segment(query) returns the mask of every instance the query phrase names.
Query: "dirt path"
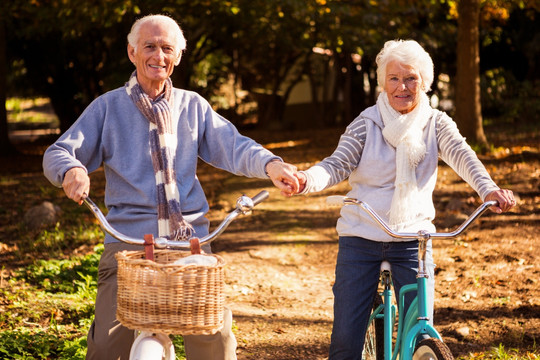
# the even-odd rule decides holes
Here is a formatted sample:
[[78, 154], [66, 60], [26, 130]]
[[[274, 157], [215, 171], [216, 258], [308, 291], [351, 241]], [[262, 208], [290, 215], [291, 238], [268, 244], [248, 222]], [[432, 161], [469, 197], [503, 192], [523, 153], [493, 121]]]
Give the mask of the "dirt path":
[[[240, 194], [254, 195], [261, 189], [270, 190], [271, 198], [257, 207], [251, 216], [236, 221], [214, 246], [214, 251], [227, 259], [226, 278], [227, 302], [233, 313], [238, 344], [238, 360], [326, 359], [332, 323], [332, 288], [337, 245], [335, 226], [340, 210], [325, 206], [325, 196], [332, 194], [345, 194], [349, 186], [345, 183], [319, 194], [289, 199], [281, 197], [268, 181], [240, 178], [203, 165], [198, 173], [213, 210], [208, 214], [214, 224], [223, 217]], [[507, 350], [517, 348], [524, 357], [528, 354], [540, 355], [536, 342], [540, 339], [540, 265], [537, 254], [539, 242], [540, 162], [538, 135], [528, 134], [504, 139], [504, 132], [497, 132], [498, 138], [490, 134], [490, 138], [506, 147], [483, 160], [496, 182], [515, 191], [519, 196], [518, 205], [513, 212], [499, 216], [487, 214], [480, 223], [457, 240], [434, 244], [437, 274], [435, 323], [456, 357], [480, 359], [483, 353], [502, 344]], [[0, 164], [5, 174], [16, 173], [17, 177], [7, 176], [4, 180], [4, 212], [0, 216], [5, 226], [0, 228], [0, 236], [14, 232], [17, 225], [10, 220], [36, 203], [36, 194], [53, 190], [41, 174], [41, 157], [26, 158], [22, 156]], [[306, 168], [331, 153], [341, 132], [337, 129], [299, 133], [246, 133], [288, 161]], [[441, 165], [435, 197], [438, 217], [436, 224], [439, 229], [452, 228], [478, 205], [476, 194], [448, 168]], [[92, 181], [98, 190], [102, 179], [98, 173]], [[23, 193], [12, 185], [20, 182], [27, 187]], [[94, 195], [99, 198], [103, 193], [95, 190]]]
[[[261, 204], [252, 217], [241, 220], [237, 225], [238, 231], [223, 237], [215, 250], [223, 255], [229, 263], [227, 270], [227, 302], [233, 311], [239, 344], [239, 359], [324, 359], [327, 352], [331, 327], [333, 298], [331, 290], [336, 253], [336, 238], [333, 223], [337, 216], [337, 211], [321, 210], [320, 198], [313, 202], [302, 202], [299, 210], [305, 217], [314, 216], [313, 226], [305, 228], [300, 223], [302, 219], [294, 219], [292, 226], [287, 230], [288, 217], [282, 213], [289, 212], [276, 200], [268, 204]], [[261, 227], [275, 228], [280, 225], [266, 224], [268, 218], [279, 217], [275, 221], [283, 224], [283, 231], [267, 233], [258, 231]], [[273, 199], [279, 199], [277, 192], [270, 189]], [[323, 211], [318, 220], [314, 214], [318, 211]]]
[[[227, 302], [234, 315], [240, 360], [255, 359], [326, 359], [331, 329], [333, 296], [331, 291], [337, 247], [335, 224], [340, 210], [325, 206], [325, 197], [333, 193], [344, 194], [349, 186], [345, 183], [319, 194], [286, 199], [263, 181], [232, 177], [211, 171], [211, 178], [222, 176], [215, 190], [214, 205], [231, 204], [242, 191], [253, 196], [261, 187], [270, 191], [271, 198], [255, 209], [252, 216], [239, 220], [215, 245], [214, 250], [227, 260]], [[499, 216], [487, 212], [479, 224], [455, 241], [440, 242], [434, 245], [437, 274], [435, 321], [440, 332], [456, 357], [474, 357], [474, 353], [487, 352], [501, 344], [507, 349], [520, 349], [522, 354], [531, 353], [540, 354], [535, 342], [540, 338], [540, 299], [539, 282], [540, 266], [536, 253], [539, 240], [538, 232], [540, 220], [538, 212], [540, 176], [538, 156], [517, 164], [513, 159], [498, 161], [485, 160], [495, 181], [511, 188], [519, 194], [519, 206], [511, 213]], [[474, 192], [447, 167], [441, 165], [436, 193], [439, 229], [452, 228], [479, 204]], [[289, 148], [281, 148], [272, 143], [265, 144], [288, 160], [307, 168], [321, 152], [298, 140]], [[220, 219], [224, 211], [211, 213], [212, 219]]]

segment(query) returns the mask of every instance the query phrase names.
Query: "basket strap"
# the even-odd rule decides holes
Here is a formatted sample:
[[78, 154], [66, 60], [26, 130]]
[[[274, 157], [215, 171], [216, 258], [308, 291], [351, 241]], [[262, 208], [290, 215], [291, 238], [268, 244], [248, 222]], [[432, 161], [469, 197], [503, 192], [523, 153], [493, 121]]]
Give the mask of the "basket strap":
[[145, 234], [144, 237], [145, 245], [144, 243], [145, 253], [145, 258], [149, 260], [154, 260], [154, 238], [152, 234]]
[[190, 244], [191, 254], [201, 254], [201, 249], [199, 240], [200, 239], [195, 237], [195, 238], [190, 239]]

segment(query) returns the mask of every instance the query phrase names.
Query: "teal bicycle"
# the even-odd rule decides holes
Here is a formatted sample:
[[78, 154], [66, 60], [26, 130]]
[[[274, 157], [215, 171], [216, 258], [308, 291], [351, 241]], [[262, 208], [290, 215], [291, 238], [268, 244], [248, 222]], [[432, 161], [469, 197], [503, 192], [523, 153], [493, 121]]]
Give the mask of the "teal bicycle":
[[[380, 277], [382, 291], [375, 298], [366, 335], [362, 359], [367, 360], [418, 360], [439, 359], [448, 360], [453, 359], [451, 352], [437, 331], [429, 322], [427, 295], [427, 281], [428, 275], [425, 262], [428, 239], [453, 239], [462, 233], [491, 206], [497, 205], [497, 201], [489, 201], [482, 204], [454, 231], [447, 233], [430, 233], [426, 231], [420, 231], [416, 233], [395, 233], [376, 212], [367, 204], [359, 200], [342, 196], [331, 196], [326, 199], [329, 205], [353, 206], [360, 206], [391, 237], [401, 239], [418, 240], [419, 244], [418, 255], [418, 274], [416, 283], [403, 286], [395, 303], [392, 299], [392, 288], [391, 267], [388, 262], [382, 262]], [[407, 312], [403, 315], [405, 293], [416, 292], [416, 296], [412, 302]], [[397, 332], [394, 331], [397, 322]]]

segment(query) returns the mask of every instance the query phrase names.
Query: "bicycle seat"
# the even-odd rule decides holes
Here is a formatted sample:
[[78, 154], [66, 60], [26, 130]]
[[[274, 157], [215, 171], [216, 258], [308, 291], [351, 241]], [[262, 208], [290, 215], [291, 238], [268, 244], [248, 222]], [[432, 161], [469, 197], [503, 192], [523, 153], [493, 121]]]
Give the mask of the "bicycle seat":
[[380, 270], [381, 272], [384, 271], [391, 271], [391, 264], [387, 261], [385, 260], [381, 262]]

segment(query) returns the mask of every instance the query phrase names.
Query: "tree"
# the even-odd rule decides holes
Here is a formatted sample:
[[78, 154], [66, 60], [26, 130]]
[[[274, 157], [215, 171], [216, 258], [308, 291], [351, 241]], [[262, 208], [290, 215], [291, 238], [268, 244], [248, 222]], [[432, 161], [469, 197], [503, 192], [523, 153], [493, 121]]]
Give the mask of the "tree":
[[456, 107], [455, 120], [462, 134], [472, 142], [487, 147], [487, 140], [483, 130], [480, 96], [480, 82], [479, 65], [480, 61], [479, 52], [479, 28], [480, 0], [458, 0], [458, 33], [456, 91]]
[[65, 131], [95, 97], [110, 89], [111, 84], [117, 84], [120, 69], [129, 69], [125, 46], [126, 24], [130, 24], [138, 8], [123, 0], [98, 1], [91, 7], [85, 0], [74, 0], [66, 2], [57, 2], [45, 0], [37, 0], [30, 2], [22, 2], [9, 1], [5, 2], [6, 13], [11, 15], [8, 19], [8, 60], [12, 63], [22, 63], [25, 75], [21, 79], [23, 84], [27, 84], [31, 91], [20, 85], [20, 80], [11, 83], [18, 88], [11, 93], [21, 92], [26, 96], [39, 95], [49, 97], [55, 112], [59, 119], [61, 130]]
[[[295, 126], [299, 124], [284, 124], [282, 119], [291, 89], [299, 80], [312, 82], [312, 114], [307, 121], [314, 126], [335, 125], [351, 121], [360, 111], [374, 103], [376, 94], [375, 57], [385, 41], [396, 38], [417, 40], [433, 57], [436, 75], [443, 72], [455, 80], [456, 48], [460, 49], [460, 74], [458, 81], [460, 88], [455, 104], [461, 113], [456, 116], [460, 128], [471, 141], [478, 142], [476, 132], [482, 125], [481, 108], [469, 109], [461, 103], [471, 99], [471, 91], [477, 91], [478, 83], [466, 84], [469, 80], [478, 79], [478, 38], [484, 52], [488, 44], [503, 44], [517, 53], [521, 37], [508, 37], [504, 22], [486, 22], [479, 36], [478, 31], [478, 7], [487, 3], [495, 16], [527, 3], [534, 4], [531, 0], [399, 0], [392, 1], [294, 0], [156, 0], [150, 1], [112, 0], [95, 0], [90, 6], [86, 0], [55, 1], [48, 0], [2, 1], [0, 15], [6, 14], [7, 66], [20, 71], [8, 71], [8, 95], [49, 96], [65, 131], [94, 97], [112, 88], [122, 85], [133, 68], [126, 56], [126, 34], [137, 16], [152, 13], [168, 13], [180, 22], [188, 41], [188, 48], [173, 76], [175, 86], [197, 91], [217, 107], [223, 102], [222, 85], [234, 82], [234, 88], [243, 90], [240, 97], [234, 92], [234, 103], [228, 103], [228, 117], [241, 106], [255, 110], [253, 103], [258, 102], [258, 121], [272, 127]], [[456, 5], [460, 2], [460, 42], [456, 45]], [[472, 55], [476, 72], [470, 76], [461, 72]], [[535, 64], [535, 51], [522, 51], [529, 63]], [[500, 67], [501, 57], [493, 56], [490, 69]], [[465, 38], [465, 29], [472, 30], [476, 26], [476, 35]], [[323, 49], [324, 56], [313, 54], [313, 48]], [[473, 126], [473, 135], [468, 134], [468, 125]], [[529, 49], [539, 48], [531, 41]], [[436, 76], [433, 91], [438, 92]], [[534, 7], [533, 16], [539, 12]]]
[[9, 138], [8, 133], [7, 114], [5, 105], [6, 101], [7, 66], [6, 57], [6, 42], [5, 23], [1, 14], [0, 16], [0, 102], [3, 106], [0, 106], [0, 155], [5, 156], [11, 155], [17, 152], [15, 147], [12, 144]]

